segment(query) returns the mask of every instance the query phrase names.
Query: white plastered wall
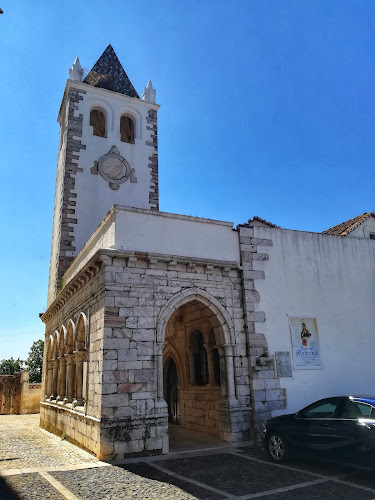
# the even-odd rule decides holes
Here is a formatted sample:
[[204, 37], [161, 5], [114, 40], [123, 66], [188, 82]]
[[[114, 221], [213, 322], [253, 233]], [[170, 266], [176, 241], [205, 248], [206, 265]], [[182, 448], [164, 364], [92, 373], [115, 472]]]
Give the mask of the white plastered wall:
[[359, 226], [347, 235], [350, 237], [363, 238], [369, 238], [370, 233], [375, 233], [375, 218], [370, 216]]
[[184, 256], [196, 258], [239, 262], [239, 248], [238, 233], [233, 230], [233, 223], [160, 212], [156, 213], [141, 210], [136, 210], [116, 208], [116, 248], [123, 250], [150, 252], [174, 256]]
[[238, 233], [233, 230], [233, 223], [200, 218], [162, 212], [156, 212], [128, 207], [114, 206], [100, 224], [64, 275], [64, 283], [68, 283], [83, 266], [101, 249], [109, 248], [126, 251], [143, 252], [166, 255], [170, 255], [171, 260], [178, 256], [185, 257], [233, 262], [240, 262]]
[[321, 351], [322, 369], [293, 369], [293, 377], [280, 379], [281, 387], [287, 388], [287, 409], [273, 414], [293, 412], [320, 398], [343, 394], [375, 394], [375, 241], [368, 239], [351, 238], [271, 228], [254, 227], [255, 238], [270, 238], [273, 242], [273, 247], [260, 247], [269, 254], [269, 261], [254, 261], [254, 269], [265, 270], [265, 280], [255, 280], [255, 286], [260, 294], [260, 300], [255, 309], [266, 313], [266, 323], [256, 323], [257, 332], [266, 334], [270, 354], [280, 351], [289, 351], [293, 360], [288, 316], [316, 318]]
[[[78, 222], [74, 230], [76, 252], [75, 255], [79, 252], [106, 214], [114, 204], [119, 204], [149, 209], [150, 175], [149, 158], [155, 150], [144, 142], [151, 141], [151, 131], [147, 129], [147, 116], [150, 109], [156, 110], [160, 107], [141, 100], [76, 82], [69, 82], [72, 87], [87, 91], [74, 115], [83, 114], [83, 122], [81, 143], [86, 145], [86, 149], [81, 151], [79, 155], [78, 167], [84, 169], [75, 176], [75, 190], [77, 194], [76, 217]], [[120, 185], [119, 190], [112, 190], [107, 181], [99, 175], [92, 175], [91, 169], [101, 156], [108, 153], [113, 144], [134, 170], [138, 182], [132, 184], [129, 180]], [[92, 108], [100, 109], [106, 114], [106, 138], [94, 136], [90, 124], [90, 112]], [[135, 123], [135, 144], [130, 144], [120, 141], [120, 119], [123, 114], [131, 116]]]

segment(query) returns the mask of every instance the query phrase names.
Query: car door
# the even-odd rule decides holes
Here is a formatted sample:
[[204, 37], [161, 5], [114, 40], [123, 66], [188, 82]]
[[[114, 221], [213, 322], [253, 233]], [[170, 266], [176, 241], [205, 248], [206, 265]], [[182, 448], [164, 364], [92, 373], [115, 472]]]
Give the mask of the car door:
[[332, 437], [333, 449], [342, 456], [352, 458], [356, 454], [366, 449], [366, 444], [373, 436], [373, 431], [369, 432], [368, 426], [362, 425], [368, 420], [373, 422], [374, 414], [374, 410], [372, 406], [366, 403], [347, 398], [341, 407], [339, 413], [332, 423]]
[[297, 439], [304, 447], [319, 450], [329, 449], [332, 445], [332, 424], [333, 420], [337, 415], [341, 403], [340, 398], [328, 398], [312, 404], [299, 412], [296, 417], [296, 425], [294, 439]]

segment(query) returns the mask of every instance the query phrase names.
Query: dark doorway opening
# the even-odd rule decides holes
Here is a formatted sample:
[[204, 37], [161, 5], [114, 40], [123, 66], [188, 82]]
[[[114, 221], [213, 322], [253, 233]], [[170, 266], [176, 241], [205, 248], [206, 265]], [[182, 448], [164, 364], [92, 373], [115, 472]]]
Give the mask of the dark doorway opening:
[[168, 422], [176, 424], [180, 424], [180, 420], [178, 386], [179, 383], [177, 367], [173, 359], [169, 357], [166, 362], [164, 366], [164, 398], [167, 403], [168, 407]]

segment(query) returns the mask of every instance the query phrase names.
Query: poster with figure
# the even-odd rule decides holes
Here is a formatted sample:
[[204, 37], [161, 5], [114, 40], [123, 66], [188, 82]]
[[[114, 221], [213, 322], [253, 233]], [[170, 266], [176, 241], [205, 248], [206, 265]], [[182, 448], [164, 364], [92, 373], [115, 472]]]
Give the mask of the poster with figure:
[[317, 325], [316, 318], [296, 317], [289, 317], [289, 322], [292, 341], [293, 357], [293, 361], [294, 369], [317, 369], [322, 368], [322, 365], [320, 355], [320, 348]]

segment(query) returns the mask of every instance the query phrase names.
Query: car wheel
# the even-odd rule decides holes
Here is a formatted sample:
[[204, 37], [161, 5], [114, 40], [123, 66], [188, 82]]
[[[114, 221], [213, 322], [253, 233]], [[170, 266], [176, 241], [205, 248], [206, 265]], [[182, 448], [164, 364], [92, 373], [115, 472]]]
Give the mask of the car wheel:
[[276, 433], [272, 433], [269, 438], [267, 445], [268, 451], [272, 459], [277, 462], [282, 462], [286, 460], [288, 455], [287, 445], [284, 437], [280, 434]]

